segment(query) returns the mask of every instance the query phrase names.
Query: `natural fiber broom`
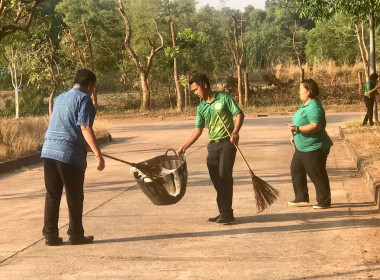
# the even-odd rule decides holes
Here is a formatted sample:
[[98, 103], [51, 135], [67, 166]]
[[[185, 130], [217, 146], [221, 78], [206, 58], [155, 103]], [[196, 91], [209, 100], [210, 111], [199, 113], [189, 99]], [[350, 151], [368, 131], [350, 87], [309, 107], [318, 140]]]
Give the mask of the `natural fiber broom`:
[[[234, 144], [249, 170], [253, 185], [253, 189], [255, 194], [256, 204], [258, 211], [261, 212], [267, 208], [270, 205], [277, 199], [279, 195], [279, 191], [274, 188], [269, 184], [254, 174], [247, 161], [241, 151], [239, 147], [235, 144]], [[231, 138], [231, 135], [226, 126], [224, 122], [220, 116], [218, 112], [216, 114], [223, 125], [227, 133]]]
[[102, 153], [103, 156], [112, 159], [129, 165], [139, 170], [148, 177], [152, 179], [155, 182], [163, 186], [164, 182], [162, 171], [162, 166], [158, 163], [153, 163], [149, 164], [145, 161], [138, 163], [134, 163], [130, 162]]

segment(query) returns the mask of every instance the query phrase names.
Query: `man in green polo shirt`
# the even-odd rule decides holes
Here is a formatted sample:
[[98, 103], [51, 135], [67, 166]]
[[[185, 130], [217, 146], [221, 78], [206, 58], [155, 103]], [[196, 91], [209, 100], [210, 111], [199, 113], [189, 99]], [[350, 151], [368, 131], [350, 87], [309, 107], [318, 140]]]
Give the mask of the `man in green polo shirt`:
[[[178, 154], [184, 154], [187, 149], [194, 143], [195, 143], [202, 133], [205, 126], [209, 129], [209, 137], [210, 141], [207, 147], [208, 151], [207, 162], [210, 177], [217, 192], [217, 202], [219, 213], [216, 217], [209, 218], [209, 222], [227, 223], [234, 222], [234, 218], [232, 206], [233, 188], [233, 179], [232, 175], [236, 154], [236, 149], [234, 145], [238, 145], [239, 139], [239, 132], [244, 120], [244, 115], [242, 111], [228, 94], [219, 92], [213, 92], [210, 87], [210, 83], [206, 75], [202, 74], [195, 74], [189, 81], [191, 89], [202, 101], [198, 106], [195, 127], [194, 131], [187, 141], [181, 147], [178, 151]], [[230, 137], [216, 114], [218, 111], [232, 137]], [[236, 117], [236, 122], [234, 126], [233, 118], [234, 114]]]

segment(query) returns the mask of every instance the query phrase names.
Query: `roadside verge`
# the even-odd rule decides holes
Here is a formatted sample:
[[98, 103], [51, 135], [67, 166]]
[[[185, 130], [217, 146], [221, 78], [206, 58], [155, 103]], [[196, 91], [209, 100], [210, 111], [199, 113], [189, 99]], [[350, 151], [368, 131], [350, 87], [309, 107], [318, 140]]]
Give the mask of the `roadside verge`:
[[[33, 154], [15, 159], [10, 160], [2, 162], [0, 162], [0, 174], [14, 171], [19, 169], [24, 168], [37, 163], [41, 162], [40, 156], [41, 152], [35, 152]], [[98, 139], [97, 138], [98, 145], [100, 145], [101, 146], [111, 142], [112, 138], [111, 134], [108, 134]]]
[[374, 201], [376, 204], [378, 209], [380, 209], [380, 196], [379, 192], [380, 184], [380, 178], [378, 178], [372, 174], [368, 166], [363, 158], [361, 158], [355, 150], [351, 142], [348, 137], [347, 133], [346, 133], [344, 128], [340, 127], [339, 126], [339, 131], [341, 139], [342, 139], [346, 146], [359, 172], [364, 179], [369, 190], [373, 197]]

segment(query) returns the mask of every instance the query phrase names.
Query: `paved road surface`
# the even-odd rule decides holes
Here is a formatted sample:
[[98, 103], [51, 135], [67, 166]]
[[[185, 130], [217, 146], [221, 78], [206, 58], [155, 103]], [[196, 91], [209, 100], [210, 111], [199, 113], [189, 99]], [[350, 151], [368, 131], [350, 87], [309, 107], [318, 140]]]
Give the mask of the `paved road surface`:
[[[79, 279], [289, 279], [380, 279], [379, 243], [380, 229], [380, 215], [362, 178], [357, 175], [356, 169], [347, 151], [338, 137], [338, 125], [346, 119], [363, 117], [358, 114], [336, 114], [328, 116], [328, 131], [335, 143], [327, 162], [331, 184], [333, 208], [315, 211], [312, 207], [294, 208], [287, 206], [287, 201], [293, 199], [289, 168], [293, 149], [289, 142], [289, 133], [286, 127], [291, 117], [247, 118], [241, 133], [241, 149], [257, 175], [275, 186], [281, 193], [279, 200], [262, 213], [256, 213], [250, 176], [242, 160], [237, 158], [234, 171], [235, 180], [234, 209], [237, 222], [231, 226], [207, 222], [208, 217], [216, 215], [215, 191], [211, 185], [205, 163], [207, 137], [206, 132], [187, 152], [189, 177], [187, 193], [181, 201], [172, 206], [154, 206], [136, 185], [127, 165], [111, 160], [106, 161], [106, 169], [102, 172], [95, 171], [95, 160], [89, 156], [89, 166], [86, 174], [85, 191], [84, 226], [87, 234], [94, 234], [95, 244], [79, 246], [68, 246], [66, 233], [68, 221], [66, 202], [63, 197], [61, 208], [60, 231], [66, 242], [63, 246], [49, 247], [44, 245], [41, 234], [44, 202], [43, 169], [41, 165], [36, 165], [24, 172], [0, 175], [0, 279], [60, 279], [64, 280]], [[110, 128], [115, 142], [101, 150], [117, 157], [135, 162], [162, 154], [169, 147], [178, 148], [191, 133], [194, 121], [184, 121], [137, 123], [117, 121]], [[311, 202], [315, 203], [315, 188], [310, 184]]]

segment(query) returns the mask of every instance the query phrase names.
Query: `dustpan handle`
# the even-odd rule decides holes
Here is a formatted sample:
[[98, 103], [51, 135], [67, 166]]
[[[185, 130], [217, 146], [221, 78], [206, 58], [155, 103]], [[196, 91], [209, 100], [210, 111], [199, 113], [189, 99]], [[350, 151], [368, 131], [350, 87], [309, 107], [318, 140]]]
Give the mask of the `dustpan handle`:
[[169, 151], [175, 152], [174, 153], [177, 157], [178, 155], [175, 149], [171, 148], [167, 149], [167, 151], [165, 153], [165, 155], [166, 157]]
[[133, 166], [134, 164], [130, 162], [114, 157], [107, 154], [102, 153], [103, 157], [109, 158], [114, 160], [117, 161]]

